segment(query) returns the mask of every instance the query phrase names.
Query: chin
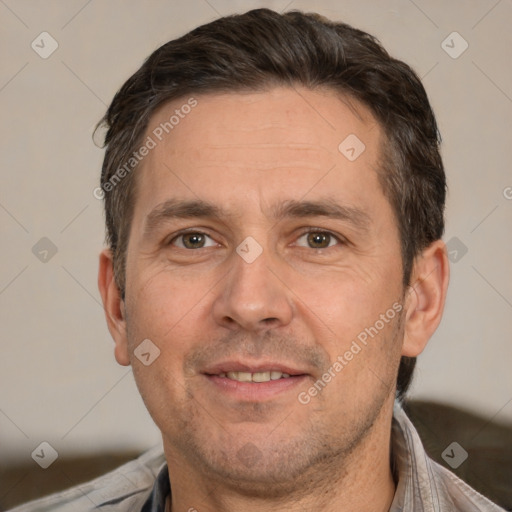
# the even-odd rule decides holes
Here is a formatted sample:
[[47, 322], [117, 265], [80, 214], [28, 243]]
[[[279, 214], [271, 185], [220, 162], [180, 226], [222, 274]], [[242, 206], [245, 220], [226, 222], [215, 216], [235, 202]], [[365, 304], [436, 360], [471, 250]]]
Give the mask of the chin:
[[235, 491], [250, 497], [281, 498], [313, 486], [317, 487], [323, 485], [323, 480], [318, 482], [314, 479], [319, 475], [325, 475], [326, 470], [338, 472], [344, 465], [339, 463], [344, 457], [343, 450], [335, 449], [336, 442], [317, 433], [309, 432], [295, 433], [294, 438], [288, 429], [285, 439], [277, 437], [276, 432], [263, 436], [246, 436], [247, 441], [237, 436], [227, 436], [222, 440], [188, 439], [186, 458], [195, 460], [196, 467], [200, 467], [208, 481], [230, 487]]

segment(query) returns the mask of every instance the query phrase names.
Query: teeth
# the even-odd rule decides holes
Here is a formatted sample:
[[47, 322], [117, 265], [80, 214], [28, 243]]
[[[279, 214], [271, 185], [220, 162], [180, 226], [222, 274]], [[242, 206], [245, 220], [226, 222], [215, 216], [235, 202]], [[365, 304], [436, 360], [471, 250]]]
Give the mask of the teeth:
[[252, 380], [252, 374], [248, 372], [228, 372], [227, 375], [228, 378], [242, 382], [251, 382]]
[[271, 380], [277, 380], [281, 378], [288, 378], [291, 376], [289, 374], [278, 371], [266, 371], [262, 372], [257, 372], [253, 373], [247, 372], [231, 372], [223, 373], [219, 374], [219, 377], [224, 377], [241, 382], [253, 382], [258, 383], [267, 382]]
[[270, 381], [271, 377], [271, 376], [270, 372], [258, 372], [252, 374], [252, 381], [255, 382], [266, 382]]

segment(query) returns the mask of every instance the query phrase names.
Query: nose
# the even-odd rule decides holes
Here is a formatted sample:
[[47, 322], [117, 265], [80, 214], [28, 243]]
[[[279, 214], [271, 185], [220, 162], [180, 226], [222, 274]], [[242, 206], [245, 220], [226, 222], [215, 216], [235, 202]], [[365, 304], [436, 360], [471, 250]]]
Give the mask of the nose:
[[243, 330], [261, 333], [270, 329], [287, 325], [291, 322], [293, 315], [292, 293], [285, 283], [284, 271], [280, 271], [279, 265], [272, 262], [264, 250], [257, 259], [249, 263], [235, 252], [232, 256], [233, 264], [229, 272], [219, 285], [218, 294], [212, 308], [215, 321], [221, 326], [234, 330], [244, 329]]

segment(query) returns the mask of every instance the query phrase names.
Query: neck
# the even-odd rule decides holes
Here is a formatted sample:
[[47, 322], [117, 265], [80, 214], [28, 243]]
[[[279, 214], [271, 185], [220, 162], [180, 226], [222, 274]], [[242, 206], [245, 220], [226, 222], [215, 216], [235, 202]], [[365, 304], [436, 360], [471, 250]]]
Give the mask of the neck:
[[294, 480], [293, 487], [288, 490], [285, 496], [268, 498], [269, 494], [258, 490], [250, 495], [238, 491], [235, 484], [231, 484], [215, 479], [215, 475], [205, 474], [194, 464], [182, 457], [167, 445], [165, 450], [170, 476], [172, 497], [166, 505], [166, 512], [190, 511], [213, 512], [233, 512], [241, 510], [245, 512], [261, 512], [265, 511], [280, 512], [301, 512], [305, 510], [320, 510], [324, 512], [388, 512], [395, 492], [395, 488], [390, 461], [390, 445], [392, 409], [388, 410], [379, 419], [365, 438], [349, 455], [335, 458], [327, 463], [311, 469], [300, 478]]

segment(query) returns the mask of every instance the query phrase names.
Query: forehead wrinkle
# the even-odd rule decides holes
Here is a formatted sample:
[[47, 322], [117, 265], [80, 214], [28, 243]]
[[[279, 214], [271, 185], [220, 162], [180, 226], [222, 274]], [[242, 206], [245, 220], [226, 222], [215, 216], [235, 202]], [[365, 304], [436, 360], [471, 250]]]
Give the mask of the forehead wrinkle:
[[[204, 154], [209, 155], [218, 154], [225, 158], [227, 152], [232, 151], [236, 154], [239, 150], [245, 152], [240, 154], [243, 158], [247, 151], [254, 151], [262, 154], [266, 151], [278, 150], [285, 153], [284, 157], [288, 157], [292, 154], [297, 154], [300, 159], [310, 153], [312, 157], [317, 157], [321, 154], [334, 155], [334, 151], [320, 145], [308, 143], [295, 143], [282, 141], [282, 143], [256, 142], [248, 142], [239, 143], [221, 144], [210, 143], [192, 151], [193, 156]], [[188, 151], [183, 150], [179, 152], [186, 157]], [[275, 152], [271, 153], [272, 158], [276, 158]]]
[[182, 161], [199, 168], [211, 166], [229, 168], [248, 168], [257, 170], [290, 169], [320, 170], [331, 162], [336, 156], [335, 152], [319, 145], [295, 143], [268, 143], [249, 142], [245, 143], [221, 144], [209, 144], [189, 151], [185, 149], [178, 150], [175, 154], [180, 157]]

